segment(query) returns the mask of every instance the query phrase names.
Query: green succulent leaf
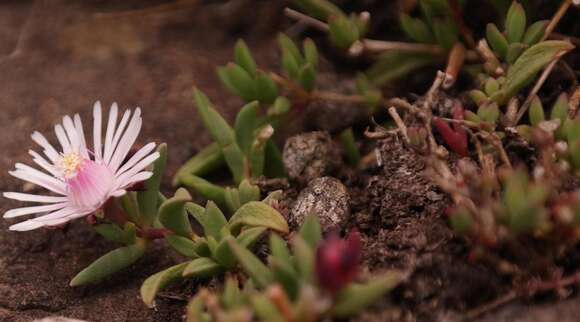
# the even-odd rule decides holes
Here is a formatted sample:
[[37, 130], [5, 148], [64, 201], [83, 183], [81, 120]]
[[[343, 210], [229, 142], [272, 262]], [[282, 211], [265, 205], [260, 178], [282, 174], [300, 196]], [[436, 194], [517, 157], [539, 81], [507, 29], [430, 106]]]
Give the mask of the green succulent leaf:
[[270, 256], [269, 258], [269, 262], [275, 281], [281, 284], [290, 298], [292, 299], [296, 299], [298, 295], [300, 290], [301, 282], [300, 277], [297, 272], [290, 263], [284, 263], [281, 259]]
[[286, 321], [283, 316], [277, 308], [275, 304], [265, 295], [261, 294], [257, 294], [251, 298], [252, 305], [254, 310], [256, 314], [262, 321], [277, 322], [284, 322]]
[[193, 175], [182, 176], [181, 180], [182, 184], [187, 187], [192, 189], [202, 197], [207, 200], [211, 200], [217, 204], [221, 207], [226, 207], [225, 194], [225, 189], [222, 187], [214, 184], [200, 177]]
[[335, 16], [344, 15], [341, 9], [331, 2], [326, 0], [293, 0], [292, 2], [302, 10], [307, 13], [311, 16], [317, 19], [325, 21], [331, 16]]
[[144, 182], [145, 190], [137, 194], [138, 204], [139, 204], [140, 214], [142, 217], [143, 224], [145, 227], [150, 226], [154, 223], [157, 213], [158, 203], [157, 204], [161, 180], [165, 167], [167, 156], [167, 145], [163, 143], [156, 148], [160, 156], [153, 164], [153, 175]]
[[255, 80], [255, 84], [257, 92], [256, 98], [261, 102], [267, 104], [271, 104], [277, 98], [278, 94], [278, 88], [273, 80], [269, 76], [262, 72], [258, 72]]
[[234, 50], [235, 62], [240, 66], [248, 73], [252, 76], [256, 76], [257, 69], [256, 64], [249, 49], [244, 41], [241, 39], [237, 41]]
[[247, 203], [251, 201], [256, 201], [260, 200], [260, 193], [261, 195], [260, 189], [257, 185], [251, 184], [249, 180], [243, 180], [240, 184], [238, 189], [240, 194], [240, 203], [243, 204]]
[[300, 230], [299, 234], [302, 239], [306, 242], [311, 249], [315, 250], [322, 239], [322, 233], [320, 223], [318, 217], [315, 215], [308, 215]]
[[360, 33], [358, 28], [355, 22], [347, 17], [343, 16], [334, 16], [329, 19], [329, 31], [330, 37], [334, 45], [336, 45], [338, 48], [345, 49], [349, 48], [352, 44], [360, 38]]
[[275, 234], [271, 234], [270, 237], [270, 250], [273, 257], [274, 258], [281, 262], [285, 265], [290, 266], [292, 265], [292, 257], [286, 243], [282, 238]]
[[252, 252], [245, 248], [237, 244], [234, 240], [230, 240], [229, 244], [234, 255], [244, 270], [251, 278], [258, 288], [264, 288], [268, 286], [273, 280], [273, 276], [271, 272]]
[[252, 102], [247, 104], [241, 109], [236, 118], [234, 129], [237, 143], [240, 148], [244, 154], [248, 155], [252, 143], [254, 139], [254, 132], [256, 128], [257, 124], [258, 111], [259, 105], [257, 101]]
[[492, 23], [488, 23], [486, 29], [486, 37], [488, 42], [495, 53], [500, 57], [505, 59], [507, 55], [509, 44], [507, 40], [503, 34], [499, 30], [496, 25]]
[[235, 241], [235, 238], [232, 236], [227, 236], [223, 238], [218, 244], [214, 255], [214, 259], [221, 265], [228, 269], [232, 268], [236, 263], [236, 259], [233, 254], [229, 245], [229, 240]]
[[249, 160], [252, 178], [258, 178], [263, 175], [265, 166], [266, 148], [267, 144], [274, 133], [274, 129], [270, 124], [266, 124], [257, 130], [254, 142], [253, 141], [249, 155]]
[[116, 249], [104, 255], [95, 261], [86, 268], [80, 272], [71, 280], [70, 285], [72, 287], [96, 283], [109, 276], [127, 267], [136, 262], [145, 252], [146, 247], [144, 242], [138, 242], [134, 244]]
[[310, 63], [306, 63], [301, 67], [300, 68], [298, 72], [298, 81], [305, 90], [309, 92], [313, 90], [315, 86], [316, 78], [316, 72], [314, 68]]
[[204, 148], [179, 168], [174, 177], [172, 182], [173, 186], [180, 185], [182, 176], [191, 175], [202, 176], [224, 165], [224, 158], [218, 143], [214, 142]]
[[519, 92], [524, 87], [532, 82], [537, 74], [547, 65], [555, 59], [569, 51], [574, 47], [570, 42], [566, 41], [550, 40], [552, 41], [544, 41], [533, 46], [524, 51], [523, 53], [508, 70], [505, 82], [501, 90], [496, 93], [490, 98], [499, 104], [502, 105]]
[[229, 223], [232, 231], [239, 231], [241, 227], [247, 226], [254, 227], [265, 227], [280, 232], [285, 233], [289, 232], [288, 224], [282, 215], [277, 210], [262, 202], [252, 201], [241, 206], [230, 219]]
[[184, 237], [191, 237], [193, 233], [185, 208], [185, 204], [191, 201], [191, 197], [187, 190], [183, 188], [178, 189], [173, 197], [167, 200], [160, 206], [159, 213], [159, 220], [163, 227], [168, 229], [175, 233]]
[[223, 267], [219, 264], [210, 258], [206, 257], [201, 257], [188, 262], [186, 266], [182, 272], [182, 276], [186, 278], [205, 278], [213, 276], [219, 274], [223, 271]]
[[266, 228], [262, 227], [252, 227], [254, 228], [249, 228], [242, 230], [238, 236], [236, 238], [237, 243], [241, 246], [248, 249], [252, 247], [260, 238], [266, 230]]
[[123, 210], [128, 217], [130, 221], [137, 223], [141, 222], [141, 218], [137, 196], [137, 192], [131, 191], [118, 198], [119, 202], [120, 200], [120, 205]]
[[376, 301], [397, 286], [402, 281], [405, 279], [405, 275], [399, 272], [389, 272], [364, 284], [352, 284], [348, 286], [338, 294], [335, 304], [332, 311], [333, 316], [340, 317], [347, 317], [356, 314]]
[[188, 261], [171, 267], [157, 273], [151, 276], [144, 281], [141, 287], [140, 291], [141, 297], [144, 303], [150, 308], [154, 307], [154, 300], [157, 293], [164, 288], [170, 284], [182, 280], [182, 273], [188, 264]]
[[206, 236], [211, 236], [217, 240], [221, 240], [221, 231], [224, 226], [227, 225], [227, 220], [223, 213], [217, 206], [214, 202], [208, 201], [206, 205], [205, 213], [204, 215], [205, 219], [205, 223], [203, 223], [204, 232]]
[[219, 143], [226, 162], [236, 182], [240, 182], [243, 176], [244, 167], [243, 154], [239, 147], [237, 146], [233, 129], [226, 122], [213, 107], [207, 97], [202, 92], [197, 89], [194, 89], [194, 98], [198, 111], [205, 126], [208, 130], [213, 140]]
[[526, 14], [524, 9], [521, 4], [516, 1], [514, 1], [508, 11], [505, 23], [505, 29], [507, 38], [510, 43], [520, 42], [524, 34], [526, 27]]
[[511, 43], [509, 46], [508, 51], [506, 57], [506, 62], [509, 64], [514, 64], [515, 62], [519, 57], [522, 53], [528, 46], [522, 43]]
[[314, 42], [311, 38], [306, 38], [303, 42], [303, 50], [304, 54], [305, 62], [311, 65], [314, 69], [318, 68], [318, 51], [316, 46]]
[[529, 27], [528, 28], [523, 38], [522, 42], [527, 45], [530, 46], [535, 44], [542, 39], [543, 35], [544, 37], [545, 30], [549, 22], [548, 20], [541, 20], [543, 21], [538, 21], [533, 24]]
[[123, 231], [118, 225], [114, 224], [99, 224], [101, 225], [94, 226], [95, 231], [107, 240], [114, 242], [121, 243], [125, 243], [125, 241]]
[[458, 40], [458, 31], [456, 26], [452, 20], [448, 19], [440, 19], [438, 18], [433, 20], [433, 25], [432, 25], [435, 36], [439, 45], [448, 50], [450, 50], [453, 46]]
[[433, 43], [435, 40], [434, 36], [427, 24], [420, 19], [416, 18], [413, 18], [406, 14], [402, 14], [400, 20], [401, 26], [406, 35], [410, 38], [420, 43]]
[[294, 257], [295, 263], [298, 270], [303, 279], [310, 283], [314, 282], [315, 259], [315, 255], [314, 251], [306, 241], [299, 236], [297, 236], [292, 240], [292, 244], [295, 256]]
[[165, 238], [169, 245], [179, 253], [184, 256], [191, 258], [197, 258], [201, 256], [195, 251], [199, 246], [192, 239], [184, 237], [177, 235], [169, 235], [165, 237]]
[[403, 77], [420, 68], [436, 62], [441, 59], [430, 54], [426, 54], [420, 53], [416, 54], [412, 53], [388, 52], [379, 57], [376, 63], [367, 71], [367, 75], [374, 85], [381, 86]]
[[536, 126], [541, 122], [545, 120], [545, 115], [543, 106], [538, 96], [535, 96], [532, 101], [530, 106], [529, 113], [529, 119], [532, 126]]

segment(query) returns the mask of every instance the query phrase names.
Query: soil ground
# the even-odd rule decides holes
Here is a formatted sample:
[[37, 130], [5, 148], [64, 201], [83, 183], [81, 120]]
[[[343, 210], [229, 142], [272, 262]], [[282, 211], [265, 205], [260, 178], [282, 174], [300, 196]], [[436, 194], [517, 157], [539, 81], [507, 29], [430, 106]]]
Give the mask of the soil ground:
[[[215, 68], [231, 59], [233, 46], [237, 37], [244, 36], [262, 68], [277, 68], [278, 55], [275, 40], [279, 10], [267, 1], [257, 1], [251, 6], [252, 14], [243, 17], [272, 17], [254, 25], [247, 19], [231, 19], [236, 8], [214, 4], [202, 8], [186, 7], [179, 11], [129, 17], [96, 14], [147, 7], [162, 1], [124, 1], [122, 5], [97, 0], [76, 2], [62, 0], [22, 1], [13, 0], [0, 3], [0, 151], [0, 191], [31, 189], [7, 174], [16, 161], [29, 162], [28, 149], [35, 148], [28, 134], [35, 130], [52, 135], [52, 126], [63, 114], [81, 113], [87, 127], [93, 102], [100, 99], [106, 107], [114, 101], [127, 108], [141, 106], [145, 120], [139, 142], [167, 142], [170, 147], [165, 187], [179, 165], [210, 141], [198, 119], [191, 98], [191, 88], [194, 84], [206, 92], [230, 121], [242, 102], [226, 93], [216, 77]], [[356, 321], [457, 321], [463, 311], [489, 301], [510, 289], [508, 284], [483, 265], [468, 264], [466, 246], [447, 227], [443, 214], [447, 201], [445, 196], [420, 176], [422, 166], [395, 141], [389, 140], [377, 144], [385, 164], [359, 175], [345, 170], [337, 175], [350, 190], [353, 217], [351, 225], [361, 228], [365, 243], [365, 263], [371, 271], [399, 268], [414, 272], [409, 281], [380, 303], [360, 316]], [[67, 284], [73, 276], [98, 257], [115, 247], [98, 236], [82, 221], [77, 221], [64, 230], [42, 230], [20, 233], [6, 231], [12, 221], [0, 220], [0, 321], [26, 321], [47, 316], [56, 315], [93, 321], [181, 321], [186, 299], [197, 287], [195, 282], [173, 288], [160, 297], [156, 310], [146, 309], [138, 296], [138, 289], [146, 277], [170, 265], [178, 259], [160, 244], [135, 265], [98, 286], [71, 289]], [[549, 297], [539, 302], [517, 302], [483, 317], [480, 321], [577, 321], [580, 314], [580, 297], [573, 296], [562, 302]], [[1, 213], [20, 204], [2, 199], [0, 206]]]

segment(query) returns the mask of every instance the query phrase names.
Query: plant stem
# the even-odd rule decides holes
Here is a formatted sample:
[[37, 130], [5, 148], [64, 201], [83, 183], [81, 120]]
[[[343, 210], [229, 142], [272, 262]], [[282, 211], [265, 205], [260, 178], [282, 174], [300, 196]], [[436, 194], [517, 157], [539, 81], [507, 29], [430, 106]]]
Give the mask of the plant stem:
[[541, 41], [543, 41], [548, 38], [553, 31], [572, 3], [572, 0], [564, 0], [558, 10], [554, 15], [547, 26]]
[[526, 99], [520, 108], [515, 119], [515, 123], [516, 125], [526, 112], [534, 98], [552, 71], [556, 64], [559, 60], [559, 57], [555, 58], [544, 70], [541, 75], [536, 82], [536, 83], [528, 95]]

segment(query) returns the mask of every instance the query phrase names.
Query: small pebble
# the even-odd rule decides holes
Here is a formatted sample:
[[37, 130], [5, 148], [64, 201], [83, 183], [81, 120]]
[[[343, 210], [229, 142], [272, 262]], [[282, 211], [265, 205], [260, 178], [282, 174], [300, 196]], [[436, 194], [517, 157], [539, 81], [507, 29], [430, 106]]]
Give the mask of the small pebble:
[[342, 161], [340, 151], [327, 132], [318, 131], [300, 134], [292, 137], [287, 140], [283, 151], [283, 162], [287, 173], [290, 179], [303, 185], [314, 179], [333, 174], [340, 166]]
[[318, 216], [320, 221], [322, 230], [328, 232], [337, 229], [339, 230], [344, 227], [350, 215], [350, 198], [347, 188], [337, 179], [330, 177], [323, 177], [311, 181], [307, 187], [301, 191], [291, 210], [290, 222], [298, 227], [304, 222], [306, 217], [311, 214]]

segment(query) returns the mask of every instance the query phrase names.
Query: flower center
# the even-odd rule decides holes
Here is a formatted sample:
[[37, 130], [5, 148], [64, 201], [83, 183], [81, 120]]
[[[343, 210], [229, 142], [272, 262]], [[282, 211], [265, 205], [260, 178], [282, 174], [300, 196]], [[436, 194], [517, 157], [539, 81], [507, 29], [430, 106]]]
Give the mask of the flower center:
[[65, 179], [70, 179], [76, 176], [81, 167], [84, 160], [81, 156], [77, 153], [72, 152], [72, 153], [63, 154], [60, 159], [56, 162], [56, 166], [60, 171]]

